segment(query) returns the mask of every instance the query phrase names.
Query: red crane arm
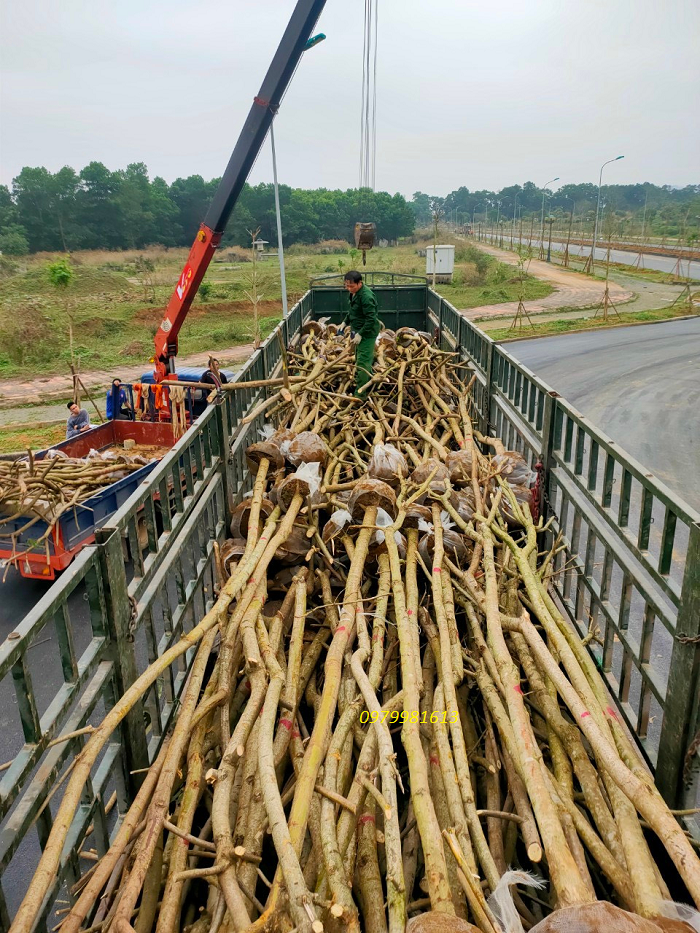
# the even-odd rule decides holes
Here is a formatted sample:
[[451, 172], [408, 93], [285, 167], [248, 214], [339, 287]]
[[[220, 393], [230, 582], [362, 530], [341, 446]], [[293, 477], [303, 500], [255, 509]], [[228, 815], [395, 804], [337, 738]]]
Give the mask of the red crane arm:
[[167, 306], [165, 315], [155, 336], [154, 376], [157, 383], [174, 374], [169, 367], [169, 361], [174, 359], [178, 351], [178, 338], [179, 332], [224, 231], [214, 232], [203, 223], [200, 227], [185, 264]]
[[254, 100], [224, 174], [193, 244], [158, 331], [155, 336], [154, 378], [157, 383], [174, 375], [174, 360], [178, 347], [178, 334], [225, 229], [227, 222], [270, 128], [271, 123], [308, 42], [312, 30], [325, 4], [325, 0], [297, 0], [295, 8], [258, 93]]

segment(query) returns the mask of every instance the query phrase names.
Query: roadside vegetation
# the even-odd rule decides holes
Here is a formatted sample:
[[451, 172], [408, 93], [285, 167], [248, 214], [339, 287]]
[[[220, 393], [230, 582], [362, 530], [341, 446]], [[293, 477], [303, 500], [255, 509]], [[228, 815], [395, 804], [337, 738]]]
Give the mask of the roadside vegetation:
[[[0, 379], [21, 376], [26, 379], [66, 372], [72, 359], [82, 371], [107, 368], [118, 372], [120, 366], [149, 361], [153, 339], [188, 251], [158, 247], [141, 251], [85, 251], [72, 254], [67, 264], [72, 273], [68, 284], [60, 289], [53, 284], [50, 271], [63, 257], [46, 252], [25, 257], [0, 257], [4, 286], [0, 307]], [[232, 246], [221, 250], [208, 272], [180, 334], [181, 355], [251, 343], [256, 335], [250, 285], [252, 250]], [[419, 242], [394, 247], [376, 248], [367, 255], [368, 265], [363, 269], [360, 254], [345, 241], [331, 240], [312, 246], [293, 246], [285, 252], [289, 307], [306, 292], [311, 276], [327, 274], [341, 275], [353, 268], [420, 275], [425, 275], [425, 258], [417, 254], [428, 244]], [[442, 294], [459, 309], [517, 300], [520, 280], [512, 268], [467, 245], [457, 249], [453, 284], [438, 286]], [[260, 334], [264, 340], [281, 317], [281, 294], [277, 254], [268, 255], [256, 264], [257, 293], [265, 297], [257, 302]], [[525, 298], [539, 298], [551, 293], [551, 286], [529, 277], [524, 282]]]
[[41, 427], [28, 426], [18, 429], [4, 428], [0, 429], [0, 455], [29, 449], [36, 450], [41, 450], [65, 440], [66, 432], [65, 421], [53, 425]]
[[513, 330], [510, 326], [492, 327], [485, 327], [483, 322], [475, 322], [476, 326], [481, 328], [493, 339], [500, 342], [516, 339], [526, 339], [532, 337], [542, 337], [573, 332], [640, 323], [658, 322], [688, 316], [689, 312], [687, 306], [678, 304], [678, 306], [635, 312], [625, 312], [620, 309], [619, 318], [614, 311], [609, 312], [608, 321], [604, 321], [601, 314], [595, 319], [593, 310], [590, 317], [582, 317], [571, 319], [556, 319], [531, 325], [526, 322], [521, 329]]

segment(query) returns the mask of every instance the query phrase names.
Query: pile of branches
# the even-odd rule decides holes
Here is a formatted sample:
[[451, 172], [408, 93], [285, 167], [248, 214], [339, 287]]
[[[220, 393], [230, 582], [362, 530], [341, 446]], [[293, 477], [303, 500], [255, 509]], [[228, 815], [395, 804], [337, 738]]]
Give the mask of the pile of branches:
[[[700, 863], [687, 834], [661, 798], [609, 700], [595, 664], [560, 612], [550, 588], [557, 539], [544, 549], [546, 525], [531, 516], [533, 475], [520, 455], [474, 432], [469, 410], [468, 372], [417, 331], [381, 334], [370, 396], [365, 402], [350, 397], [352, 347], [332, 329], [313, 325], [291, 358], [291, 379], [261, 405], [274, 420], [247, 451], [253, 490], [232, 515], [231, 537], [217, 553], [221, 589], [212, 610], [133, 684], [92, 735], [74, 766], [41, 861], [12, 929], [28, 933], [53, 880], [67, 833], [92, 767], [116, 726], [176, 657], [197, 646], [176, 722], [107, 852], [82, 878], [60, 924], [61, 933], [115, 929], [117, 933], [322, 930], [402, 933], [403, 929], [512, 933], [516, 931], [688, 930], [667, 888], [671, 862], [695, 905], [700, 904]], [[667, 855], [665, 879], [649, 848], [651, 835]]]
[[[44, 459], [36, 459], [30, 451], [27, 457], [11, 461], [0, 461], [0, 538], [11, 539], [13, 546], [37, 524], [41, 523], [41, 533], [33, 542], [34, 548], [48, 547], [52, 532], [61, 517], [104, 488], [136, 471], [149, 462], [148, 458], [139, 454], [132, 456], [126, 453], [92, 451], [87, 458], [70, 458], [58, 450], [50, 450]], [[27, 520], [18, 525], [19, 518]]]

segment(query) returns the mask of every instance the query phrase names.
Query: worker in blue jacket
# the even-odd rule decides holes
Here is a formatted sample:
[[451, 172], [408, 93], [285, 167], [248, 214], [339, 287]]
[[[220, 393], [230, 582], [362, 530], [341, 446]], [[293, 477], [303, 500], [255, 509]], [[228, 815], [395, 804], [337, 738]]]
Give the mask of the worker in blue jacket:
[[126, 389], [122, 385], [120, 379], [114, 378], [106, 396], [106, 416], [108, 420], [117, 419], [131, 419], [131, 409]]
[[343, 285], [349, 294], [349, 308], [343, 326], [350, 325], [355, 347], [356, 377], [356, 397], [366, 397], [364, 387], [372, 376], [375, 351], [376, 338], [380, 330], [377, 301], [375, 295], [363, 282], [362, 275], [356, 270], [346, 272]]

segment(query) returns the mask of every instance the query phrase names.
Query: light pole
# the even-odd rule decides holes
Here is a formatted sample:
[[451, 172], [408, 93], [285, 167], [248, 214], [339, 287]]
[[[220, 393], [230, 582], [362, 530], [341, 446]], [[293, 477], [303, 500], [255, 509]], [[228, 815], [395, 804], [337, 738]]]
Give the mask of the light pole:
[[500, 216], [500, 209], [501, 201], [500, 198], [497, 202], [497, 211], [496, 226], [495, 235], [496, 245], [498, 245], [498, 228]]
[[597, 239], [599, 219], [599, 214], [601, 194], [602, 178], [603, 169], [606, 165], [624, 158], [625, 157], [621, 155], [603, 163], [600, 170], [599, 182], [596, 211], [592, 249], [588, 265], [589, 267], [588, 271], [592, 274], [594, 269], [595, 253]]
[[[282, 233], [281, 217], [277, 171], [276, 154], [274, 135], [274, 117], [270, 126], [270, 134], [272, 158], [274, 193], [278, 242], [278, 254], [280, 270], [283, 319], [288, 316], [288, 307]], [[320, 33], [307, 40], [304, 51], [308, 51], [326, 38], [325, 34]]]
[[540, 243], [539, 258], [544, 258], [544, 208], [546, 192], [548, 185], [559, 180], [559, 175], [546, 183], [543, 189], [541, 215], [541, 234]]
[[515, 232], [515, 228], [517, 211], [517, 204], [518, 196], [519, 192], [516, 192], [514, 198], [514, 203], [513, 220], [511, 228], [511, 250], [513, 247], [513, 240]]

